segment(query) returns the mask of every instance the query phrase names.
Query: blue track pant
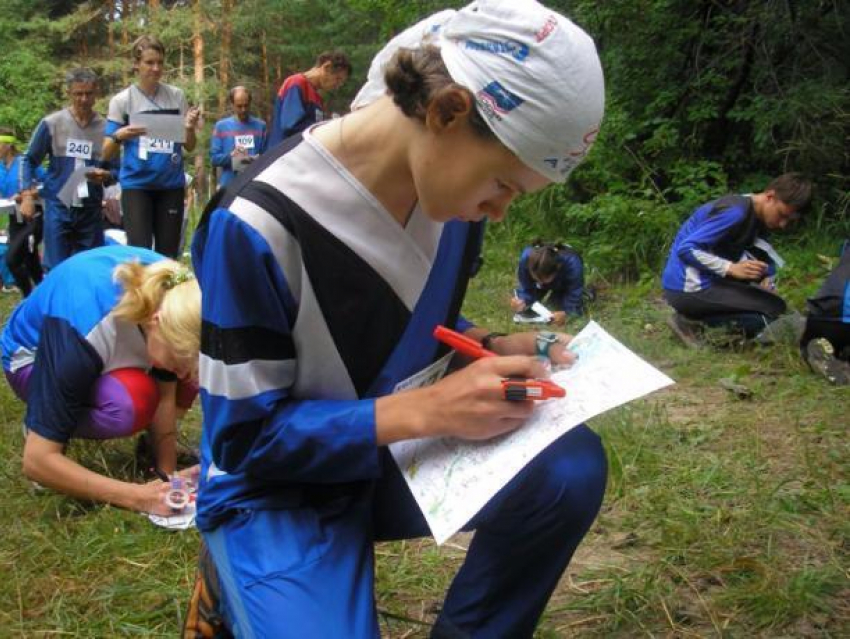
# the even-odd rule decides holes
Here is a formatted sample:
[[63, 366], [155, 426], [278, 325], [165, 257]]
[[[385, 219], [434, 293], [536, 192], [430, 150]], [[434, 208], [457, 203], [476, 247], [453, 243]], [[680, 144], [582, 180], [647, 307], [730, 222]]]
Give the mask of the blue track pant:
[[[319, 506], [273, 511], [245, 510], [204, 536], [221, 578], [224, 616], [236, 637], [303, 638], [371, 638], [379, 635], [374, 595], [374, 541], [421, 537], [429, 534], [427, 525], [395, 464], [387, 452], [383, 478], [352, 494], [328, 500]], [[596, 517], [603, 498], [608, 466], [599, 437], [584, 425], [558, 439], [531, 462], [476, 515], [465, 529], [476, 531], [463, 566], [452, 583], [432, 637], [531, 637], [540, 615], [578, 545]]]
[[56, 267], [67, 258], [79, 252], [105, 245], [102, 222], [102, 208], [98, 206], [76, 207], [69, 208], [58, 202], [47, 200], [44, 218], [44, 265], [51, 269]]

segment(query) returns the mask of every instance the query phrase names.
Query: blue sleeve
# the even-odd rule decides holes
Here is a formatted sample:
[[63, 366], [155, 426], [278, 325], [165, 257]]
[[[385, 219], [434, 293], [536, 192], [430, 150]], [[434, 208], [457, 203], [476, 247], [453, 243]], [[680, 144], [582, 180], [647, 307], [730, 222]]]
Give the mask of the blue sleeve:
[[230, 473], [242, 473], [271, 482], [294, 483], [334, 483], [376, 478], [380, 472], [375, 425], [375, 400], [335, 400], [292, 397], [298, 358], [311, 356], [297, 351], [290, 329], [297, 314], [297, 305], [282, 271], [264, 238], [254, 229], [225, 209], [217, 209], [193, 240], [193, 260], [202, 292], [201, 394], [204, 413], [204, 437], [208, 440], [214, 464]]
[[26, 187], [30, 187], [37, 180], [36, 173], [46, 156], [50, 151], [52, 147], [52, 141], [49, 129], [45, 121], [41, 120], [31, 138], [22, 167], [23, 175], [23, 182]]
[[225, 149], [225, 145], [221, 135], [221, 131], [218, 125], [216, 125], [211, 136], [210, 147], [210, 156], [212, 165], [228, 169], [232, 168], [231, 163], [230, 151]]
[[261, 129], [262, 131], [259, 142], [257, 154], [259, 155], [263, 154], [267, 150], [268, 138], [268, 130], [264, 122]]
[[559, 293], [559, 304], [561, 309], [569, 315], [579, 316], [583, 314], [584, 275], [582, 258], [576, 253], [566, 253], [562, 257], [557, 279], [557, 289]]
[[462, 315], [460, 315], [457, 320], [454, 330], [460, 333], [464, 333], [471, 328], [475, 327], [474, 323], [470, 321]]
[[27, 428], [54, 442], [65, 443], [70, 439], [78, 424], [83, 411], [87, 409], [91, 393], [95, 383], [102, 372], [103, 364], [93, 347], [64, 319], [47, 316], [43, 321], [30, 380], [25, 421]]
[[114, 182], [118, 182], [120, 171], [120, 154], [107, 161], [102, 160], [97, 163], [98, 167], [109, 171]]
[[281, 102], [279, 115], [280, 121], [280, 128], [282, 132], [282, 140], [287, 138], [303, 129], [303, 121], [307, 114], [304, 104], [304, 100], [300, 89], [297, 85], [292, 87], [285, 93]]
[[534, 281], [530, 274], [528, 267], [528, 261], [531, 249], [527, 248], [522, 252], [517, 270], [518, 287], [515, 291], [517, 297], [523, 301], [526, 305], [530, 305], [534, 303], [538, 297]]
[[695, 225], [689, 234], [681, 239], [678, 244], [677, 253], [680, 260], [689, 265], [709, 273], [715, 273], [695, 255], [696, 250], [714, 256], [713, 249], [735, 225], [739, 223], [746, 213], [746, 209], [740, 208], [729, 208], [718, 214], [714, 215], [708, 215]]
[[[107, 120], [104, 133], [105, 137], [112, 137], [114, 140], [114, 134], [125, 125], [122, 123], [111, 120]], [[119, 145], [121, 144], [116, 141]]]

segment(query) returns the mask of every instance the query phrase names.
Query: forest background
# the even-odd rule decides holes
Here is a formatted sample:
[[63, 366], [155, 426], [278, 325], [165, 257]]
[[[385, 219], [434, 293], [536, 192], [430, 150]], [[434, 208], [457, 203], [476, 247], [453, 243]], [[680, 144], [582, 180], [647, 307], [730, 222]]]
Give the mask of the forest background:
[[[607, 76], [606, 116], [596, 146], [568, 183], [519, 203], [530, 215], [512, 215], [511, 238], [543, 235], [565, 239], [581, 249], [599, 274], [620, 280], [657, 272], [678, 222], [696, 205], [729, 191], [759, 191], [771, 177], [791, 169], [813, 176], [818, 186], [815, 205], [796, 233], [801, 238], [847, 235], [850, 118], [850, 3], [831, 0], [552, 0], [548, 5], [569, 15], [595, 38]], [[333, 48], [347, 52], [355, 67], [350, 81], [328, 98], [331, 110], [342, 113], [363, 80], [372, 56], [391, 35], [440, 8], [463, 6], [464, 2], [428, 0], [92, 0], [85, 2], [50, 0], [0, 0], [0, 125], [11, 126], [26, 140], [41, 117], [65, 103], [62, 75], [69, 67], [90, 66], [103, 78], [98, 109], [104, 113], [110, 97], [133, 81], [128, 47], [139, 34], [154, 33], [167, 45], [167, 81], [184, 88], [192, 103], [202, 106], [206, 115], [193, 170], [199, 203], [205, 202], [214, 186], [207, 157], [209, 135], [216, 120], [227, 114], [226, 90], [239, 83], [253, 88], [255, 114], [267, 119], [276, 89], [287, 75], [309, 68], [318, 52]]]
[[[565, 240], [582, 250], [599, 295], [588, 312], [623, 342], [676, 380], [676, 386], [591, 420], [606, 446], [610, 475], [603, 510], [548, 606], [535, 637], [850, 637], [850, 444], [847, 439], [848, 389], [835, 388], [806, 370], [793, 343], [768, 349], [722, 344], [694, 351], [676, 342], [663, 323], [669, 311], [660, 299], [658, 274], [677, 227], [696, 205], [728, 192], [756, 191], [781, 171], [804, 171], [816, 181], [816, 201], [797, 226], [771, 239], [788, 262], [777, 283], [793, 308], [800, 310], [828, 272], [842, 238], [850, 237], [850, 82], [850, 2], [831, 0], [548, 0], [586, 29], [597, 41], [606, 76], [607, 109], [598, 141], [568, 183], [519, 200], [504, 223], [489, 225], [484, 268], [472, 282], [463, 313], [494, 330], [515, 331], [506, 304], [520, 247], [536, 236]], [[85, 64], [103, 77], [98, 110], [105, 114], [109, 97], [132, 82], [129, 45], [140, 34], [156, 33], [168, 47], [166, 81], [181, 86], [206, 115], [192, 166], [197, 192], [193, 221], [214, 187], [208, 163], [208, 140], [214, 121], [227, 113], [226, 91], [237, 83], [254, 90], [256, 115], [267, 118], [274, 93], [285, 76], [310, 67], [317, 53], [333, 47], [347, 52], [355, 65], [351, 80], [328, 98], [330, 110], [343, 113], [365, 76], [371, 57], [390, 36], [437, 9], [464, 4], [429, 0], [316, 0], [102, 1], [0, 0], [0, 126], [11, 126], [26, 140], [41, 117], [65, 104], [63, 71]], [[22, 403], [0, 384], [0, 636], [176, 636], [194, 578], [197, 533], [167, 534], [132, 512], [35, 491], [20, 474]], [[378, 545], [376, 593], [383, 635], [392, 639], [425, 637], [469, 538], [460, 536], [440, 548], [427, 539]], [[136, 465], [132, 440], [99, 445], [76, 441], [68, 454], [99, 472], [138, 482], [146, 469]], [[201, 415], [195, 407], [181, 429], [187, 446], [198, 442]], [[19, 297], [0, 295], [0, 317], [6, 318]]]

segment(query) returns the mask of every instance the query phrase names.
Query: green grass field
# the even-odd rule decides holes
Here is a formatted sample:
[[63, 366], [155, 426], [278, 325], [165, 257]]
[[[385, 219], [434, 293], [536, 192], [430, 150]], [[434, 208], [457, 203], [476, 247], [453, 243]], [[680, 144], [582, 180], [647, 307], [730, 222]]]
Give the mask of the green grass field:
[[[834, 388], [805, 369], [793, 346], [762, 348], [728, 346], [694, 351], [681, 346], [663, 323], [666, 312], [653, 279], [628, 286], [604, 285], [591, 311], [592, 317], [639, 354], [677, 380], [677, 385], [593, 420], [591, 426], [602, 435], [609, 455], [610, 478], [603, 510], [552, 599], [539, 628], [538, 637], [838, 637], [850, 635], [850, 583], [848, 579], [848, 422], [850, 389]], [[155, 528], [141, 515], [34, 491], [20, 473], [22, 406], [3, 383], [0, 387], [0, 471], [3, 483], [0, 504], [4, 524], [0, 550], [0, 637], [72, 636], [76, 637], [177, 636], [193, 576], [198, 537], [195, 531], [176, 533]], [[460, 535], [439, 548], [427, 540], [379, 545], [377, 595], [385, 637], [424, 637], [469, 539]], [[468, 317], [495, 330], [513, 330], [506, 307], [517, 247], [490, 242], [485, 269], [472, 284], [465, 309]], [[96, 445], [73, 442], [69, 454], [99, 471], [126, 478], [140, 477], [133, 461], [133, 441]], [[809, 256], [780, 283], [798, 309], [824, 273], [816, 258]], [[197, 441], [200, 417], [195, 407], [184, 424], [184, 440]], [[739, 399], [719, 382], [730, 377], [753, 392], [749, 399]], [[6, 318], [18, 296], [0, 299], [1, 317]]]

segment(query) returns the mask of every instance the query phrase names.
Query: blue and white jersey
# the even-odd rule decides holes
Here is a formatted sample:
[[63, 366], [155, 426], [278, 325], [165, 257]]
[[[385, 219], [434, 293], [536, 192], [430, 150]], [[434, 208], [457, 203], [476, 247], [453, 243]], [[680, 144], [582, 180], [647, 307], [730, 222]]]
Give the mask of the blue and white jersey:
[[17, 154], [8, 166], [0, 159], [0, 197], [6, 199], [11, 198], [27, 187], [24, 186], [22, 164], [23, 156]]
[[110, 314], [123, 293], [121, 286], [113, 280], [113, 272], [118, 265], [132, 261], [149, 264], [166, 258], [150, 250], [136, 247], [110, 246], [81, 252], [64, 261], [54, 269], [35, 290], [14, 309], [0, 337], [4, 370], [13, 372], [33, 364], [26, 418], [28, 428], [53, 441], [66, 442], [77, 425], [80, 414], [88, 400], [95, 381], [103, 373], [126, 367], [149, 369], [150, 364], [143, 335], [138, 325], [116, 319]]
[[473, 255], [477, 257], [482, 229], [480, 224], [432, 222], [418, 207], [403, 228], [360, 182], [331, 156], [309, 132], [288, 140], [258, 160], [205, 214], [193, 241], [193, 261], [202, 292], [203, 328], [200, 367], [201, 396], [204, 415], [201, 447], [202, 473], [197, 525], [209, 531], [242, 508], [264, 509], [285, 508], [309, 502], [312, 492], [330, 486], [342, 490], [367, 485], [381, 473], [376, 439], [374, 398], [392, 393], [397, 383], [428, 367], [445, 350], [430, 336], [436, 323], [467, 329], [471, 324], [457, 317]]
[[570, 315], [583, 315], [584, 273], [584, 268], [581, 256], [571, 247], [564, 245], [560, 245], [557, 254], [558, 268], [552, 281], [546, 284], [541, 284], [532, 279], [528, 266], [528, 261], [534, 247], [529, 246], [523, 249], [517, 270], [518, 286], [515, 292], [517, 297], [528, 306], [550, 294], [553, 303], [557, 304], [557, 310], [561, 310]]
[[215, 125], [210, 142], [210, 156], [213, 166], [222, 168], [219, 186], [226, 186], [233, 178], [235, 174], [231, 154], [237, 146], [242, 148], [250, 156], [258, 156], [266, 151], [266, 125], [264, 121], [251, 116], [247, 122], [240, 121], [238, 117], [232, 116], [218, 121]]
[[[117, 167], [116, 163], [102, 161], [102, 148], [107, 121], [96, 112], [86, 126], [80, 126], [68, 108], [51, 114], [41, 120], [35, 129], [25, 155], [26, 160], [23, 167], [25, 185], [30, 188], [39, 179], [38, 171], [45, 157], [50, 157], [43, 183], [42, 197], [52, 204], [65, 207], [58, 198], [59, 193], [74, 171], [83, 167], [104, 168], [114, 172]], [[72, 206], [100, 207], [103, 199], [103, 185], [85, 181], [74, 195]]]
[[[182, 143], [150, 137], [145, 135], [123, 141], [119, 181], [123, 189], [176, 189], [185, 187], [182, 148]], [[105, 134], [111, 137], [119, 129], [129, 124], [131, 116], [140, 113], [156, 113], [185, 115], [189, 107], [183, 90], [160, 82], [154, 95], [148, 96], [134, 84], [115, 95], [110, 101]]]
[[754, 213], [751, 198], [746, 196], [729, 195], [699, 207], [681, 227], [671, 248], [662, 278], [662, 284], [665, 289], [683, 292], [695, 292], [709, 288], [713, 282], [724, 277], [731, 265], [744, 257], [746, 251], [752, 249], [755, 240], [765, 229]]

